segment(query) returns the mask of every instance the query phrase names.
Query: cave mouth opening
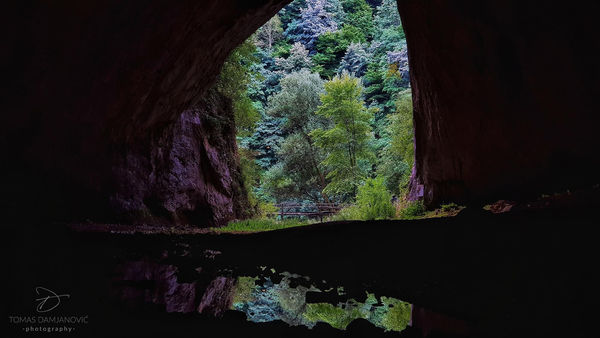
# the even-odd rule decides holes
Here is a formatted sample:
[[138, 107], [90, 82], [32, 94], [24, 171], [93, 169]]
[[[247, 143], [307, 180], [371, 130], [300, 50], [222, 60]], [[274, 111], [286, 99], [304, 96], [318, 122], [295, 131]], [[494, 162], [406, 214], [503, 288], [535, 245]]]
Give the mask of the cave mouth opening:
[[410, 217], [424, 214], [422, 202], [407, 201], [409, 180], [414, 160], [412, 101], [409, 73], [407, 45], [396, 0], [294, 0], [282, 9], [230, 54], [221, 71], [216, 88], [232, 100], [242, 181], [249, 199], [244, 214], [248, 218], [262, 218], [259, 222], [244, 221], [232, 225], [237, 230], [263, 223], [269, 228], [329, 220], [360, 220], [396, 218], [400, 214]]

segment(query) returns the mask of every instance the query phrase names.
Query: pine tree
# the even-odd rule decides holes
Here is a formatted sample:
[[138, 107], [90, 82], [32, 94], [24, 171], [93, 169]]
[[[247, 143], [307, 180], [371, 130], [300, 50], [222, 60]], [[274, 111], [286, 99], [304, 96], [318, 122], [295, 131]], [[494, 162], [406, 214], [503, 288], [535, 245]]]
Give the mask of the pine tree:
[[309, 54], [308, 50], [300, 42], [296, 42], [290, 50], [290, 54], [288, 58], [276, 58], [275, 61], [276, 65], [284, 74], [288, 74], [292, 72], [299, 71], [303, 69], [308, 69], [312, 67], [312, 61], [308, 54]]
[[395, 29], [401, 28], [401, 19], [398, 10], [397, 4], [397, 0], [383, 0], [381, 4], [376, 8], [375, 15], [375, 23], [378, 36], [385, 30], [390, 28]]
[[293, 22], [297, 20], [301, 15], [301, 9], [306, 7], [306, 0], [294, 0], [283, 8], [278, 14], [280, 17], [282, 24], [283, 30], [286, 31], [289, 25]]
[[374, 32], [373, 17], [373, 11], [371, 7], [367, 4], [365, 0], [343, 0], [343, 9], [346, 14], [344, 20], [344, 25], [351, 25], [358, 28], [362, 32], [363, 32], [367, 40], [371, 40]]
[[327, 0], [307, 0], [307, 7], [301, 10], [301, 16], [295, 21], [291, 23], [285, 31], [285, 35], [292, 40], [296, 42], [301, 42], [309, 51], [311, 55], [314, 53], [314, 47], [319, 36], [326, 32], [332, 32], [338, 29], [337, 23], [335, 21], [332, 14], [326, 10]]
[[343, 23], [346, 15], [343, 8], [342, 1], [344, 0], [327, 0], [327, 2], [325, 8], [328, 13], [331, 13], [333, 18], [340, 28]]
[[338, 70], [338, 75], [345, 71], [357, 77], [361, 77], [365, 74], [367, 67], [367, 63], [369, 56], [366, 51], [363, 45], [359, 43], [351, 43], [348, 47], [346, 53], [340, 62], [340, 66]]

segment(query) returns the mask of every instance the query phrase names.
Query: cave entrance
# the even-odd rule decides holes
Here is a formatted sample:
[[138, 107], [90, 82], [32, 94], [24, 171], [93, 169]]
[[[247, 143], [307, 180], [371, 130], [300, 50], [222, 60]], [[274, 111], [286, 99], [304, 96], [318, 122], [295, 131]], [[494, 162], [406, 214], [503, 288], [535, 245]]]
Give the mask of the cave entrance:
[[[223, 67], [216, 87], [233, 101], [241, 171], [248, 198], [247, 215], [294, 225], [307, 222], [337, 219], [363, 219], [394, 218], [410, 204], [405, 199], [414, 156], [412, 117], [412, 98], [410, 85], [407, 46], [396, 0], [295, 0], [288, 4], [231, 53]], [[418, 213], [424, 210], [418, 201], [411, 210]]]

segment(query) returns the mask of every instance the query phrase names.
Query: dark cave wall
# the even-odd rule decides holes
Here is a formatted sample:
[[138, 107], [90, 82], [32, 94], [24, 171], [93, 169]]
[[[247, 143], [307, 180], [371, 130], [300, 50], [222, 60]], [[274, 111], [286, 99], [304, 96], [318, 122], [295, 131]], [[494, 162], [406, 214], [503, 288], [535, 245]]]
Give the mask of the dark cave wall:
[[[234, 160], [236, 151], [234, 128], [211, 128], [205, 121], [218, 115], [232, 122], [230, 103], [207, 90], [211, 87], [227, 54], [282, 7], [284, 1], [266, 0], [174, 1], [26, 1], [10, 3], [4, 11], [3, 31], [6, 35], [6, 52], [1, 54], [4, 73], [13, 80], [2, 103], [3, 188], [10, 201], [2, 207], [18, 219], [39, 216], [43, 219], [159, 222], [223, 224], [226, 220], [239, 216], [247, 200], [239, 184], [239, 169]], [[190, 123], [191, 116], [184, 114], [193, 114], [203, 123]], [[181, 140], [192, 135], [199, 137], [186, 143]], [[174, 135], [182, 130], [185, 136]]]
[[558, 3], [532, 1], [500, 0], [442, 1], [398, 0], [408, 44], [415, 114], [416, 169], [412, 182], [412, 198], [423, 197], [428, 205], [451, 201], [461, 201], [465, 203], [484, 203], [494, 198], [522, 198], [529, 194], [551, 193], [580, 185], [597, 184], [600, 164], [597, 154], [600, 143], [596, 135], [600, 95], [598, 53], [600, 49], [595, 15], [600, 9], [596, 1]]
[[250, 209], [246, 195], [238, 160], [231, 102], [214, 90], [210, 90], [197, 105], [198, 108], [185, 111], [179, 115], [174, 123], [151, 133], [134, 147], [128, 146], [116, 152], [124, 156], [116, 156], [112, 164], [112, 176], [115, 184], [109, 199], [111, 211], [118, 219], [128, 222], [191, 224], [198, 225], [225, 225], [232, 217], [243, 218]]

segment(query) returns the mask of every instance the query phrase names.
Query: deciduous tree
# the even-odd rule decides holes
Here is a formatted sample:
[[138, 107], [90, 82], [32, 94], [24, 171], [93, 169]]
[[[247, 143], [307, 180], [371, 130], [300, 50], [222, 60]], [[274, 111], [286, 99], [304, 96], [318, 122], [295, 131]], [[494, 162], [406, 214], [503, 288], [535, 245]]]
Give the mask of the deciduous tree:
[[313, 131], [311, 135], [315, 140], [315, 144], [326, 152], [327, 156], [323, 162], [329, 171], [328, 177], [331, 181], [325, 189], [326, 193], [347, 199], [355, 196], [358, 187], [365, 178], [374, 158], [373, 154], [369, 150], [369, 141], [372, 136], [370, 122], [372, 115], [367, 109], [361, 97], [362, 87], [359, 79], [345, 73], [325, 83], [325, 93], [321, 97], [322, 104], [317, 111], [317, 114], [331, 120], [333, 124], [331, 128], [320, 128]]

